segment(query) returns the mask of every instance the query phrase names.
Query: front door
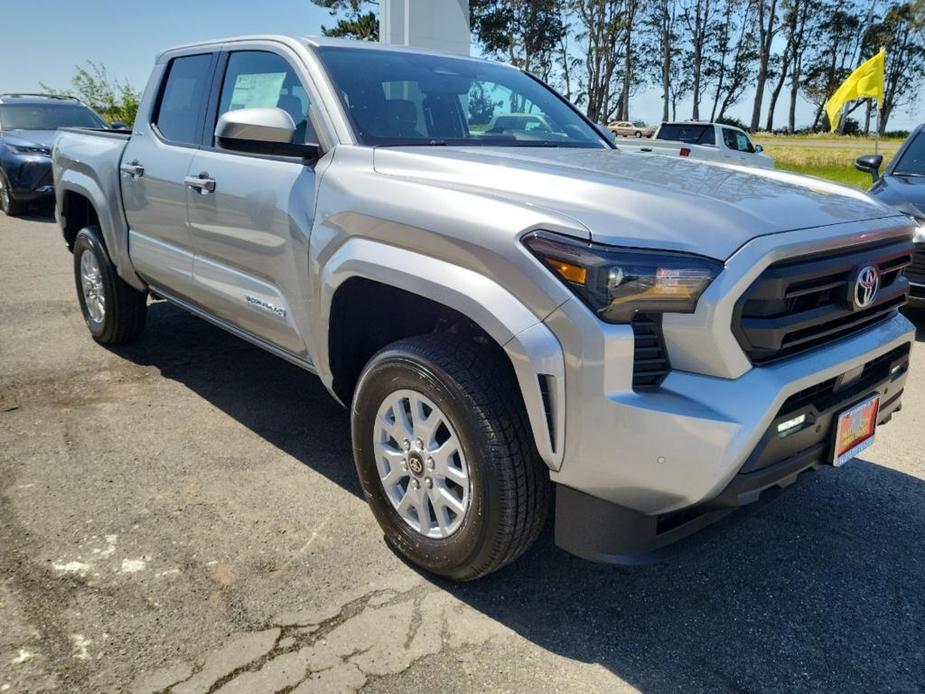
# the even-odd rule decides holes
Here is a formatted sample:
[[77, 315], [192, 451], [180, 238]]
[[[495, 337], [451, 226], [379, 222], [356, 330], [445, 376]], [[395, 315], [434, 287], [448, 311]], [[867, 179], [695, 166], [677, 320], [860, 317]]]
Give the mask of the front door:
[[[308, 292], [303, 280], [308, 277], [309, 239], [315, 208], [315, 170], [298, 158], [247, 154], [221, 150], [207, 134], [208, 141], [193, 159], [190, 175], [211, 182], [205, 187], [191, 187], [189, 210], [190, 227], [196, 254], [194, 262], [195, 300], [215, 315], [297, 356], [307, 359]], [[287, 57], [269, 49], [230, 52], [217, 102], [206, 124], [207, 133], [213, 132], [218, 116], [232, 109], [276, 107], [288, 112], [297, 126], [296, 141], [304, 143], [318, 142], [309, 115], [313, 99]]]
[[135, 269], [150, 282], [177, 295], [188, 297], [192, 290], [192, 269], [193, 247], [188, 225], [187, 208], [189, 190], [185, 180], [201, 139], [202, 120], [212, 78], [215, 55], [209, 53], [177, 57], [166, 66], [150, 121], [138, 125], [124, 152], [120, 168], [124, 207], [130, 230], [129, 247]]

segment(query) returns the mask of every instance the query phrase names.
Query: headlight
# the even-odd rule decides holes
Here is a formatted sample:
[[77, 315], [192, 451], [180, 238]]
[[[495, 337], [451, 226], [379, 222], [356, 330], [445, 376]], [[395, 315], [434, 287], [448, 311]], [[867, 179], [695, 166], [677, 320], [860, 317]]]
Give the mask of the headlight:
[[919, 218], [915, 217], [913, 219], [915, 223], [915, 227], [914, 231], [913, 240], [916, 243], [925, 243], [925, 226], [923, 226], [923, 220]]
[[23, 146], [8, 144], [5, 146], [11, 151], [15, 153], [26, 154], [50, 154], [48, 148], [40, 146]]
[[722, 264], [702, 257], [687, 254], [619, 248], [580, 241], [548, 232], [534, 232], [524, 238], [524, 243], [544, 264], [603, 320], [610, 323], [629, 323], [636, 313], [693, 313], [701, 295], [722, 269]]

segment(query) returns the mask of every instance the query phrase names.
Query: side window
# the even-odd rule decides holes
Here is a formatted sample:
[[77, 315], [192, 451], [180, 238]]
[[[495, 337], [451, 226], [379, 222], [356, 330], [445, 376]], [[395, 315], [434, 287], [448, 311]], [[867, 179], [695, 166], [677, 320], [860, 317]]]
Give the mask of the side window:
[[751, 153], [754, 149], [746, 134], [741, 132], [736, 132], [737, 144], [739, 151]]
[[263, 51], [241, 51], [230, 54], [223, 82], [217, 117], [229, 111], [244, 108], [280, 108], [291, 116], [296, 126], [294, 142], [302, 144], [319, 142], [309, 119], [311, 103], [308, 93], [287, 61], [279, 55]]
[[723, 128], [723, 137], [726, 147], [734, 151], [738, 151], [739, 149], [737, 135], [736, 131], [727, 128]]
[[199, 142], [200, 118], [211, 78], [212, 54], [199, 55], [177, 58], [171, 61], [162, 91], [158, 108], [153, 123], [162, 136], [172, 142], [191, 145]]

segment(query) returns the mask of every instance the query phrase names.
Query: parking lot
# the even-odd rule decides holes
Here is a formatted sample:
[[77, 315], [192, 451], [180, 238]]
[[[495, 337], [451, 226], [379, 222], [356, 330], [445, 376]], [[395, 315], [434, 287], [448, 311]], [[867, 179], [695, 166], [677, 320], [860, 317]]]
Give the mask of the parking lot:
[[348, 419], [314, 377], [160, 301], [150, 307], [145, 336], [130, 346], [110, 351], [92, 342], [77, 309], [69, 255], [51, 218], [39, 215], [19, 220], [0, 217], [0, 692], [68, 691], [208, 692], [321, 691], [635, 691], [921, 691], [925, 678], [925, 426], [925, 343], [916, 342], [904, 411], [880, 431], [878, 444], [844, 468], [811, 473], [772, 504], [719, 528], [656, 566], [625, 571], [583, 562], [556, 549], [549, 533], [518, 563], [480, 582], [457, 586], [419, 574], [389, 550], [359, 494], [351, 459]]

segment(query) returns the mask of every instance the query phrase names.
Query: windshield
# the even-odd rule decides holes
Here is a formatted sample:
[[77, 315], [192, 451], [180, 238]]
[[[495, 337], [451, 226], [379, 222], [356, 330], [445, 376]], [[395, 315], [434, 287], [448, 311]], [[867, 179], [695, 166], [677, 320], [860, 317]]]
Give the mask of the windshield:
[[897, 163], [893, 167], [892, 175], [900, 175], [925, 176], [925, 138], [923, 134], [919, 134], [908, 144]]
[[567, 103], [543, 84], [521, 71], [481, 61], [403, 52], [321, 46], [317, 51], [339, 96], [358, 140], [364, 145], [445, 145], [526, 146], [604, 148], [608, 146], [599, 133]]
[[92, 111], [87, 107], [76, 104], [55, 104], [0, 104], [0, 127], [4, 130], [54, 130], [64, 127], [78, 127], [99, 128], [106, 127], [104, 122]]

